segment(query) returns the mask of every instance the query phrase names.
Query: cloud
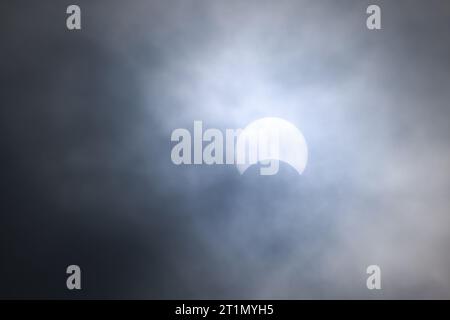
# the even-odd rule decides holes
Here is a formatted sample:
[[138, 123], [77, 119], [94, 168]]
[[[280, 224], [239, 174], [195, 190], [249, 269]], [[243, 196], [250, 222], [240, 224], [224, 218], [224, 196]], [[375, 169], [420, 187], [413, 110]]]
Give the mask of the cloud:
[[[116, 1], [104, 4], [81, 1], [83, 31], [69, 34], [61, 23], [65, 7], [39, 4], [28, 14], [11, 4], [1, 60], [2, 78], [2, 150], [6, 151], [2, 188], [7, 190], [2, 210], [11, 246], [2, 252], [2, 261], [10, 261], [1, 274], [11, 274], [9, 282], [0, 289], [0, 296], [67, 297], [54, 275], [76, 260], [88, 275], [84, 297], [203, 298], [444, 298], [450, 297], [448, 200], [446, 196], [450, 172], [448, 147], [449, 85], [448, 6], [443, 1], [421, 2], [416, 1], [380, 2], [383, 30], [371, 32], [365, 28], [365, 2], [341, 2], [283, 1], [135, 1], [132, 6]], [[261, 177], [253, 167], [241, 177], [234, 166], [174, 166], [170, 160], [170, 132], [178, 127], [192, 128], [193, 120], [202, 120], [206, 128], [242, 128], [254, 119], [274, 115], [292, 122], [303, 132], [309, 148], [308, 166], [302, 176], [283, 163], [277, 176]], [[367, 265], [381, 265], [383, 292], [373, 293], [365, 288]], [[31, 14], [46, 18], [37, 25], [30, 18]], [[17, 269], [33, 275], [18, 279]]]

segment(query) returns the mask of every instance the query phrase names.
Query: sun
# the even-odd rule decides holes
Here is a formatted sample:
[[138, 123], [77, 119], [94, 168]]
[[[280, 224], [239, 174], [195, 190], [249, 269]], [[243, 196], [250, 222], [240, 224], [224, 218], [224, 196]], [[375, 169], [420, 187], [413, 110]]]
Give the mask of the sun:
[[291, 123], [283, 119], [276, 117], [266, 117], [254, 121], [247, 125], [238, 137], [236, 147], [236, 164], [239, 171], [242, 174], [251, 166], [258, 163], [258, 162], [268, 164], [270, 167], [261, 167], [261, 175], [271, 175], [277, 173], [278, 169], [278, 161], [282, 161], [290, 165], [300, 174], [303, 172], [306, 167], [308, 156], [308, 150], [305, 138], [298, 128]]

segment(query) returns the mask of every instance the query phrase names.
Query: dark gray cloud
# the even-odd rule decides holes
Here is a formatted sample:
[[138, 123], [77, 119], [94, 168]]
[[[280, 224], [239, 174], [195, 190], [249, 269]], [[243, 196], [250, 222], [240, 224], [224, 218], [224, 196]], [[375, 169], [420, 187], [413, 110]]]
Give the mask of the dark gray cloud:
[[[365, 27], [367, 1], [187, 1], [77, 1], [82, 10], [82, 31], [70, 32], [65, 29], [65, 3], [15, 1], [2, 4], [1, 96], [2, 199], [1, 204], [1, 297], [184, 298], [450, 298], [449, 211], [450, 154], [448, 150], [450, 107], [450, 47], [448, 43], [450, 7], [447, 1], [430, 1], [373, 1], [382, 7], [382, 31], [368, 31]], [[242, 128], [251, 121], [266, 116], [279, 116], [295, 124], [303, 132], [309, 147], [308, 165], [302, 177], [284, 163], [276, 176], [258, 176], [257, 167], [240, 176], [233, 166], [174, 166], [170, 159], [172, 129], [185, 127], [192, 130], [193, 120], [203, 120], [205, 127]], [[75, 294], [65, 289], [65, 266], [75, 263], [83, 268], [83, 291]], [[383, 271], [383, 291], [374, 293], [365, 288], [366, 266], [378, 263]]]

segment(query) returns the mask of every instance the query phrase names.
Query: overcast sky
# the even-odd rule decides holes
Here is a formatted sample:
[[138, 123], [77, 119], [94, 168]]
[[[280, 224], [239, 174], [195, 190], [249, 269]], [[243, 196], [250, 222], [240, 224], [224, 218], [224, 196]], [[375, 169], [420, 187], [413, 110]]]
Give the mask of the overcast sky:
[[[205, 1], [77, 1], [82, 13], [82, 31], [66, 30], [66, 8], [72, 1], [4, 1], [0, 6], [0, 102], [1, 191], [0, 212], [0, 297], [103, 298], [389, 298], [450, 298], [450, 149], [450, 105], [450, 3], [446, 1], [338, 1]], [[308, 166], [301, 176], [285, 162], [276, 176], [260, 176], [256, 165], [241, 176], [234, 166], [175, 166], [170, 159], [172, 130], [181, 127], [193, 131], [193, 120], [202, 120], [205, 128], [242, 128], [255, 119], [270, 116], [283, 117], [302, 131], [309, 148]], [[82, 268], [82, 292], [67, 291], [65, 267], [74, 263]], [[366, 8], [370, 3], [381, 6], [382, 30], [371, 31], [366, 28]], [[382, 271], [382, 291], [366, 289], [366, 266], [378, 264]]]

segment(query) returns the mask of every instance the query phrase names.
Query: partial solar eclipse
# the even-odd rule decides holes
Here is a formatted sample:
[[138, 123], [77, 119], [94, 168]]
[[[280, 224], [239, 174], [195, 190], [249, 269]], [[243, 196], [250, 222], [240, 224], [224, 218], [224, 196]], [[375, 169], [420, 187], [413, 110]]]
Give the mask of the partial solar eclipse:
[[[307, 163], [308, 153], [306, 141], [299, 129], [289, 122], [283, 119], [275, 117], [268, 117], [256, 120], [247, 125], [238, 137], [236, 151], [236, 165], [241, 175], [251, 166], [258, 163], [265, 164], [270, 164], [270, 167], [261, 167], [261, 175], [270, 175], [275, 174], [278, 170], [278, 161], [282, 161], [288, 164], [292, 167], [300, 174], [304, 171]], [[276, 168], [274, 173], [274, 159], [276, 162]]]

